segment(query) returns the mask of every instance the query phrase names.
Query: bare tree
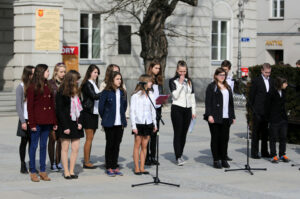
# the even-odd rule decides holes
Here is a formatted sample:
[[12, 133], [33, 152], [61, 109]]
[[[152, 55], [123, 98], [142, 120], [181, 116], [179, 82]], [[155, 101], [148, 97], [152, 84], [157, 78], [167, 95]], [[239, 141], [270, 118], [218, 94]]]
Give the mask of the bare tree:
[[[171, 16], [177, 5], [180, 1], [188, 4], [192, 6], [197, 6], [199, 0], [114, 0], [114, 6], [107, 12], [110, 16], [118, 12], [122, 12], [127, 13], [133, 16], [140, 24], [139, 31], [134, 33], [140, 36], [141, 42], [142, 50], [140, 54], [144, 61], [144, 66], [146, 70], [150, 62], [154, 60], [158, 60], [161, 64], [163, 75], [165, 70], [166, 65], [166, 61], [168, 54], [168, 44], [166, 30], [166, 21], [169, 16]], [[176, 35], [181, 36], [174, 30], [172, 30], [172, 36]]]

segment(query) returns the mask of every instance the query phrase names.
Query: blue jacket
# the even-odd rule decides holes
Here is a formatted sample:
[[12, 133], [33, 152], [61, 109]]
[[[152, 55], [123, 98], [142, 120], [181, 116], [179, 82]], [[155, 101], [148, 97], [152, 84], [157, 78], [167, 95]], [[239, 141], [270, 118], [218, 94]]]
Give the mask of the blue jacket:
[[[114, 125], [116, 114], [116, 95], [115, 91], [105, 90], [101, 92], [100, 96], [98, 110], [99, 108], [99, 113], [102, 119], [101, 125], [104, 127], [113, 127]], [[126, 127], [127, 123], [125, 114], [127, 107], [127, 99], [125, 94], [120, 90], [120, 110], [121, 122], [124, 127]]]

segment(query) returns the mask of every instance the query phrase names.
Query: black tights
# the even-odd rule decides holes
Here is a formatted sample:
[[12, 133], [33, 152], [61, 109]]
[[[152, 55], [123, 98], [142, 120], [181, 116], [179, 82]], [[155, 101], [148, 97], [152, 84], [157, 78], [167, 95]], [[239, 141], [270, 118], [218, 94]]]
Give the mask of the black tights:
[[21, 162], [25, 162], [26, 150], [26, 146], [28, 142], [29, 144], [28, 148], [28, 152], [29, 154], [30, 142], [30, 136], [26, 135], [25, 137], [21, 137], [21, 142], [19, 148], [19, 153]]

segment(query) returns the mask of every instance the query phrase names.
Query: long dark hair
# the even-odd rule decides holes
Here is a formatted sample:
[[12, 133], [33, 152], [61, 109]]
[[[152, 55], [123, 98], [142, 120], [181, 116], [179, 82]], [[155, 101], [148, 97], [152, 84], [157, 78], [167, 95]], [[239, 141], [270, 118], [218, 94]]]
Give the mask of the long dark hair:
[[114, 67], [117, 67], [119, 70], [120, 73], [120, 67], [118, 65], [114, 64], [109, 64], [107, 67], [105, 75], [104, 81], [107, 85], [107, 83], [109, 80], [110, 76], [113, 71]]
[[[147, 70], [147, 74], [151, 76], [152, 78], [153, 83], [156, 83], [161, 86], [163, 85], [163, 79], [161, 65], [159, 61], [157, 60], [152, 61], [149, 65]], [[157, 75], [153, 74], [152, 70], [155, 65], [159, 65], [160, 67], [159, 73]]]
[[175, 75], [175, 77], [177, 77], [181, 76], [177, 73], [177, 69], [180, 67], [185, 67], [186, 69], [186, 73], [185, 78], [189, 79], [188, 80], [189, 85], [191, 85], [191, 78], [189, 77], [188, 68], [186, 62], [182, 60], [179, 60], [177, 64]]
[[280, 77], [276, 77], [274, 84], [275, 88], [278, 90], [282, 90], [282, 85], [285, 83], [287, 83], [287, 80], [284, 78]]
[[71, 70], [67, 72], [61, 85], [59, 88], [59, 91], [64, 95], [70, 97], [74, 97], [76, 95], [80, 96], [80, 92], [78, 87], [78, 83], [77, 83], [80, 78], [81, 78], [80, 73], [74, 70]]
[[222, 83], [229, 91], [230, 87], [227, 82], [226, 79], [227, 79], [227, 75], [226, 71], [222, 68], [220, 68], [222, 67], [218, 68], [215, 70], [214, 77], [214, 81], [218, 88], [220, 89], [219, 85], [218, 84], [218, 80], [216, 76], [217, 76], [221, 73], [225, 73], [225, 78], [223, 82]]
[[121, 77], [121, 84], [119, 88], [126, 96], [126, 91], [123, 86], [123, 79], [121, 73], [116, 71], [112, 71], [114, 72], [111, 72], [107, 82], [106, 83], [106, 88], [105, 86], [104, 90], [116, 91], [116, 89], [118, 89], [114, 84], [114, 80], [117, 75], [120, 75]]
[[[35, 68], [35, 70], [32, 78], [31, 83], [32, 84], [34, 85], [34, 89], [35, 93], [40, 92], [42, 95], [44, 92], [44, 86], [48, 81], [49, 80], [45, 79], [44, 74], [48, 67], [46, 64], [38, 64]], [[49, 88], [50, 90], [50, 87]]]
[[24, 101], [26, 101], [27, 92], [27, 88], [29, 87], [31, 80], [32, 74], [33, 76], [32, 69], [36, 68], [34, 66], [28, 65], [24, 67], [21, 79], [22, 83], [23, 81], [24, 87]]
[[[80, 91], [82, 90], [82, 86], [90, 79], [91, 75], [91, 74], [96, 68], [98, 71], [98, 76], [100, 75], [100, 70], [96, 65], [92, 64], [88, 67], [88, 68], [84, 78], [81, 84]], [[96, 83], [95, 81], [97, 88], [98, 86], [98, 77], [96, 79]]]
[[[136, 86], [135, 91], [132, 93], [134, 94], [140, 91], [142, 91], [142, 93], [146, 92], [143, 90], [145, 89], [148, 94], [149, 90], [147, 88], [146, 90], [146, 86], [145, 88], [146, 84], [139, 84], [139, 82]], [[140, 82], [144, 82], [149, 83], [147, 82], [152, 82], [152, 78], [151, 76], [147, 74], [144, 74], [140, 76], [138, 80]]]

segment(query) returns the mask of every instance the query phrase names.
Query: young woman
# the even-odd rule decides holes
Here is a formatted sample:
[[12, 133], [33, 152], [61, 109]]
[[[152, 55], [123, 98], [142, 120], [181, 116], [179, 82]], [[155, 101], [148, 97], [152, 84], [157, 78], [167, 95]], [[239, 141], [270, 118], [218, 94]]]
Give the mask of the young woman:
[[[104, 89], [105, 89], [106, 85], [109, 80], [110, 77], [113, 72], [117, 72], [121, 73], [120, 68], [118, 65], [114, 64], [110, 64], [109, 66], [108, 64], [106, 71], [104, 81], [102, 81], [100, 85], [100, 89], [99, 89], [101, 93]], [[129, 118], [129, 104], [127, 104], [127, 109], [125, 115], [126, 113], [126, 118]], [[126, 92], [126, 86], [122, 78], [123, 86]]]
[[36, 182], [40, 181], [36, 173], [36, 168], [35, 164], [36, 158], [36, 150], [40, 141], [40, 171], [39, 173], [41, 180], [50, 181], [50, 179], [47, 175], [46, 170], [46, 158], [47, 140], [49, 136], [51, 129], [55, 130], [57, 129], [56, 120], [54, 101], [53, 94], [50, 90], [48, 80], [49, 74], [49, 70], [47, 65], [43, 64], [38, 64], [35, 69], [30, 86], [27, 90], [27, 97], [28, 119], [28, 124], [30, 128], [31, 139], [30, 150], [29, 157], [30, 155], [30, 176], [32, 181]]
[[214, 74], [214, 81], [208, 85], [206, 91], [205, 106], [205, 110], [204, 119], [208, 121], [210, 131], [211, 135], [211, 149], [214, 161], [213, 164], [214, 167], [220, 169], [223, 167], [228, 169], [230, 166], [227, 161], [226, 158], [228, 146], [228, 140], [230, 128], [231, 124], [233, 124], [235, 120], [235, 113], [234, 109], [233, 96], [231, 88], [227, 83], [226, 78], [226, 74], [225, 70], [221, 68], [217, 68]]
[[[61, 162], [60, 164], [61, 154], [61, 142], [57, 133], [56, 134], [57, 131], [52, 130], [50, 133], [49, 137], [48, 148], [48, 153], [50, 161], [52, 171], [58, 171], [63, 168], [62, 167]], [[49, 84], [53, 92], [54, 98], [54, 100], [59, 87], [63, 80], [66, 73], [66, 67], [63, 63], [59, 63], [55, 65], [53, 75], [51, 80], [49, 80]], [[55, 146], [55, 142], [56, 144], [56, 149]], [[55, 162], [54, 159], [54, 155], [55, 157]]]
[[[286, 139], [288, 127], [288, 123], [287, 120], [288, 120], [285, 108], [286, 96], [285, 90], [288, 85], [287, 80], [283, 78], [277, 77], [275, 81], [275, 89], [271, 89], [270, 93], [269, 108], [268, 107], [269, 112], [270, 132], [270, 145], [271, 157], [272, 157], [271, 161], [272, 163], [276, 163], [280, 160], [284, 162], [289, 162], [289, 158], [286, 155]], [[276, 151], [276, 142], [279, 137], [279, 159], [278, 159]]]
[[173, 143], [175, 154], [176, 161], [178, 166], [182, 166], [185, 162], [183, 158], [183, 154], [184, 148], [186, 141], [186, 137], [189, 126], [192, 118], [196, 118], [196, 105], [194, 91], [194, 87], [192, 81], [189, 77], [188, 72], [188, 68], [186, 62], [181, 60], [182, 61], [178, 61], [176, 70], [175, 77], [169, 80], [169, 85], [172, 95], [171, 118], [174, 131], [174, 136]]
[[[82, 119], [81, 115], [82, 107], [81, 102], [79, 97], [80, 95], [79, 93], [78, 82], [80, 78], [80, 74], [74, 70], [70, 70], [66, 75], [62, 83], [56, 96], [56, 105], [58, 124], [58, 132], [61, 139], [62, 146], [61, 155], [64, 171], [64, 179], [77, 179], [78, 177], [74, 171], [76, 160], [78, 155], [80, 140], [84, 135], [82, 128]], [[68, 167], [68, 156], [69, 146], [71, 142], [70, 170]]]
[[27, 102], [26, 91], [29, 85], [34, 72], [34, 67], [32, 66], [25, 66], [23, 70], [21, 81], [22, 81], [18, 86], [16, 89], [16, 108], [19, 118], [17, 133], [17, 136], [21, 137], [21, 142], [19, 148], [19, 152], [21, 163], [21, 167], [20, 172], [24, 174], [27, 174], [28, 172], [25, 161], [26, 150], [26, 146], [28, 142], [30, 146], [30, 132], [28, 126], [28, 121]]
[[124, 128], [127, 124], [125, 113], [127, 106], [127, 101], [126, 92], [123, 86], [123, 82], [121, 74], [118, 72], [113, 72], [107, 81], [107, 84], [105, 88], [102, 92], [99, 102], [99, 113], [102, 119], [102, 123], [101, 123], [104, 128], [106, 139], [105, 157], [106, 165], [106, 172], [108, 176], [113, 177], [117, 175], [121, 176], [124, 175], [120, 171], [118, 167], [118, 161], [120, 144], [122, 140]]
[[[153, 85], [152, 85], [154, 97], [155, 101], [163, 92], [163, 80], [161, 67], [159, 62], [158, 61], [154, 61], [150, 63], [150, 64], [147, 71], [147, 74], [151, 76], [152, 78]], [[157, 160], [156, 159], [156, 136], [159, 129], [160, 120], [159, 116], [161, 115], [161, 105], [156, 105], [157, 121], [157, 132], [153, 133], [151, 133], [149, 143], [147, 149], [147, 154], [145, 164], [148, 165], [154, 165], [159, 164]]]
[[[149, 96], [155, 105], [155, 100], [153, 94], [150, 90], [152, 86], [152, 80], [151, 76], [147, 75], [143, 75], [139, 77], [139, 82], [146, 82], [146, 84], [138, 84], [131, 98], [131, 104], [130, 115], [132, 127], [132, 133], [135, 137], [133, 155], [134, 163], [135, 167], [134, 171], [135, 175], [148, 174], [150, 173], [144, 169], [146, 155], [147, 151], [147, 147], [150, 136], [150, 134], [157, 131], [156, 114], [155, 108], [152, 105], [148, 96]], [[140, 160], [140, 166], [139, 163], [139, 158]]]
[[83, 119], [83, 121], [82, 125], [85, 131], [86, 137], [86, 141], [84, 145], [84, 159], [83, 168], [89, 169], [93, 169], [97, 168], [90, 162], [90, 155], [91, 151], [92, 143], [96, 129], [98, 129], [98, 122], [99, 118], [98, 113], [98, 108], [100, 93], [98, 86], [98, 76], [100, 75], [100, 71], [98, 67], [97, 66], [92, 64], [88, 67], [84, 80], [83, 80], [81, 85], [80, 92], [82, 93], [83, 99], [82, 103], [83, 109], [82, 115]]

